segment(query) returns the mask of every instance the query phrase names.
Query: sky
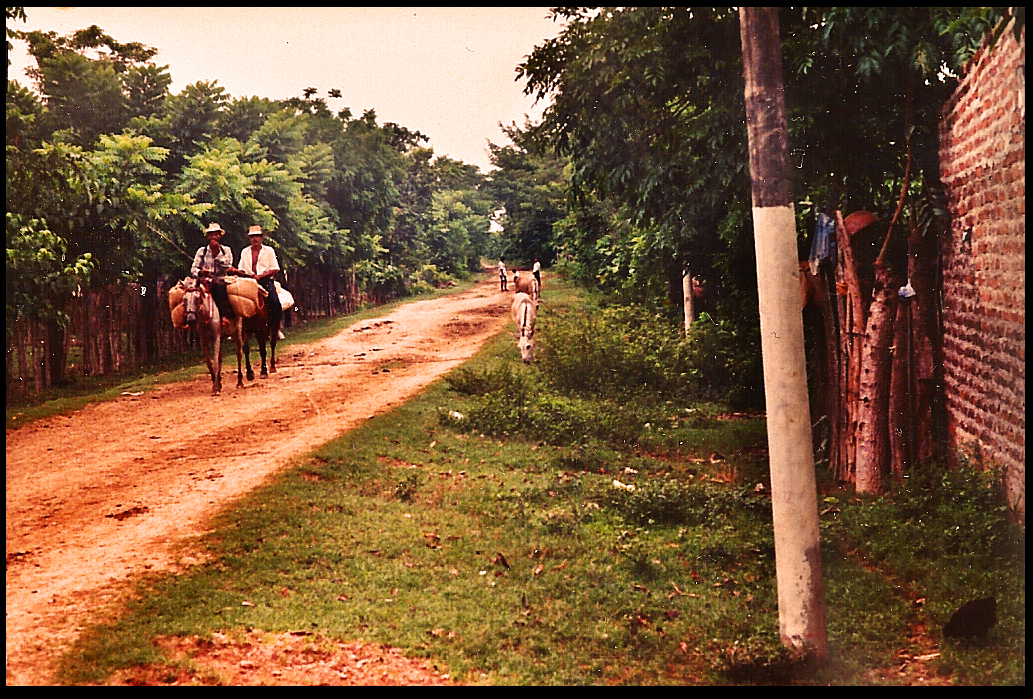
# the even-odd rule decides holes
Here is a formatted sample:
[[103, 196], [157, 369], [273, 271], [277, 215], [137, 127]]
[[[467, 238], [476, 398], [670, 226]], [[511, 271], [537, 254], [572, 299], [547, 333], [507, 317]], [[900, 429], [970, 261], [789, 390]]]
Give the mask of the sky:
[[[498, 123], [524, 125], [525, 116], [539, 120], [544, 105], [522, 94], [523, 82], [516, 82], [516, 68], [537, 46], [561, 33], [563, 25], [548, 18], [548, 8], [511, 7], [491, 8], [117, 8], [92, 7], [26, 8], [27, 22], [11, 21], [9, 29], [52, 31], [62, 36], [95, 24], [119, 42], [139, 42], [160, 50], [153, 60], [157, 66], [169, 65], [173, 94], [200, 80], [215, 81], [233, 98], [253, 96], [278, 99], [302, 95], [305, 88], [316, 87], [334, 114], [347, 106], [355, 118], [374, 108], [378, 124], [393, 122], [426, 135], [435, 153], [489, 170], [488, 143], [509, 144]], [[31, 63], [23, 41], [15, 41], [7, 76], [33, 88], [23, 71]], [[342, 98], [328, 98], [328, 89], [341, 89]]]

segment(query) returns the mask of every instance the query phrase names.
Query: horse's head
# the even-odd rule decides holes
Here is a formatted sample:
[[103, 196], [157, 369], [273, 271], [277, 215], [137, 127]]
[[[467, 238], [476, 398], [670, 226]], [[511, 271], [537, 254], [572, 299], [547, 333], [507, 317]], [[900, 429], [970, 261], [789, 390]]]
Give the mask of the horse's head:
[[528, 364], [531, 360], [534, 347], [534, 330], [532, 329], [522, 332], [518, 341], [518, 348], [520, 352], [522, 361]]
[[187, 326], [192, 328], [196, 326], [199, 314], [201, 310], [203, 302], [203, 288], [194, 278], [188, 278], [183, 281], [183, 287], [184, 291], [183, 302], [186, 313], [185, 317]]

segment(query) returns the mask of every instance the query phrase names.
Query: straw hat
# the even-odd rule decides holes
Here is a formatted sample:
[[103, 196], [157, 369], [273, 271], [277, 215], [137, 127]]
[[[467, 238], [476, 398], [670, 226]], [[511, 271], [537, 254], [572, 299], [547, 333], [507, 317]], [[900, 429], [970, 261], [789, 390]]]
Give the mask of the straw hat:
[[204, 232], [206, 236], [213, 232], [225, 233], [225, 232], [218, 223], [210, 223], [208, 227]]
[[250, 226], [247, 234], [249, 237], [255, 235], [263, 235], [264, 233], [261, 227], [262, 226], [254, 225]]

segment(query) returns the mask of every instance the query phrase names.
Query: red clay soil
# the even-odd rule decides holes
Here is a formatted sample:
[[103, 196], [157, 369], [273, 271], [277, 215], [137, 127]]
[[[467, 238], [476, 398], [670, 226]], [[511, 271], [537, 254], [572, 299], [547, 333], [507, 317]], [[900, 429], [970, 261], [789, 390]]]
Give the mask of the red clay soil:
[[[8, 685], [42, 685], [52, 683], [54, 662], [87, 623], [126, 594], [130, 580], [147, 571], [180, 569], [199, 561], [182, 545], [205, 531], [213, 514], [291, 464], [293, 460], [410, 397], [471, 356], [506, 325], [512, 293], [501, 293], [491, 277], [469, 291], [406, 305], [382, 317], [355, 323], [331, 338], [308, 345], [292, 345], [278, 356], [278, 373], [237, 388], [231, 360], [224, 357], [222, 395], [213, 398], [208, 374], [44, 420], [6, 433], [6, 676]], [[236, 684], [444, 684], [450, 680], [421, 660], [410, 660], [387, 648], [266, 634], [261, 639], [163, 640], [174, 653], [208, 658], [213, 669], [207, 678], [127, 675], [114, 679], [120, 683], [218, 682]]]

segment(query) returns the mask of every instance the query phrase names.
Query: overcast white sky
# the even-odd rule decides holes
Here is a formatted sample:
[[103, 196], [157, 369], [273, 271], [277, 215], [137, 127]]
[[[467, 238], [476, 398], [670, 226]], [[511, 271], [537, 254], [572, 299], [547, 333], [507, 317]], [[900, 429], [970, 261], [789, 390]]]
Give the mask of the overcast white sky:
[[[548, 8], [509, 7], [498, 8], [27, 8], [27, 22], [12, 22], [12, 29], [55, 31], [62, 36], [95, 24], [119, 42], [137, 41], [160, 50], [153, 62], [169, 66], [173, 94], [200, 80], [215, 81], [234, 97], [256, 96], [277, 99], [300, 95], [309, 86], [318, 88], [318, 95], [326, 99], [328, 89], [340, 88], [343, 98], [326, 100], [333, 113], [347, 106], [356, 118], [372, 107], [379, 123], [394, 122], [427, 135], [436, 155], [445, 155], [489, 170], [487, 143], [508, 144], [497, 124], [524, 123], [525, 113], [536, 121], [543, 107], [524, 95], [514, 69], [538, 45], [560, 33], [562, 25], [547, 18]], [[8, 76], [32, 88], [23, 71], [29, 62], [24, 43], [16, 40]]]

